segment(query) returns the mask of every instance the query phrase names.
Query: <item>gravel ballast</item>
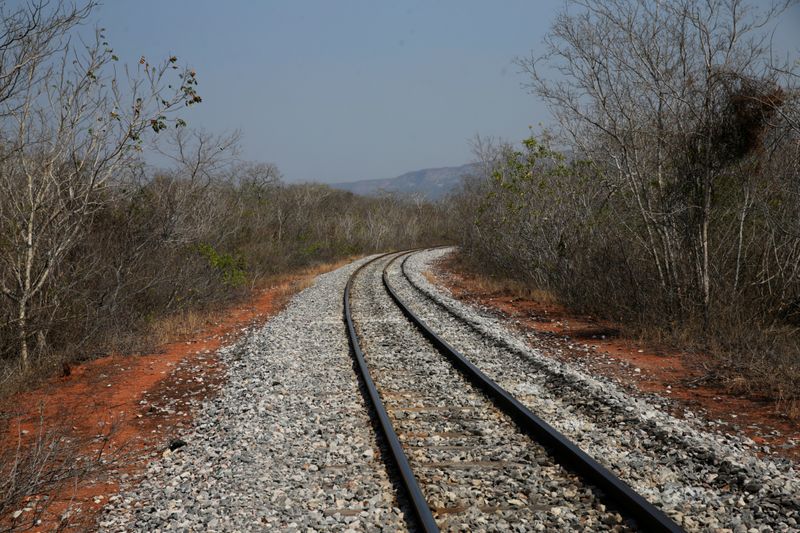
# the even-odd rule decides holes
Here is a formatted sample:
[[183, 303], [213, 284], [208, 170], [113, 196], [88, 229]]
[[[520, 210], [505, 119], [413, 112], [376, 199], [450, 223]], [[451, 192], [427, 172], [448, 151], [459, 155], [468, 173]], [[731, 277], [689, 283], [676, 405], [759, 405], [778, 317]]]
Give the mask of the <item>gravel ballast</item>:
[[[218, 353], [228, 374], [217, 395], [204, 401], [195, 414], [191, 428], [165, 442], [163, 454], [151, 463], [142, 481], [110, 497], [99, 524], [101, 531], [406, 531], [409, 509], [399, 500], [395, 473], [387, 466], [354, 369], [342, 317], [342, 294], [348, 278], [365, 259], [318, 277], [314, 285], [295, 296], [284, 311]], [[388, 278], [399, 295], [426, 323], [494, 380], [689, 531], [735, 532], [800, 531], [800, 479], [791, 460], [758, 456], [753, 441], [708, 431], [700, 418], [677, 419], [669, 414], [664, 404], [625, 391], [615, 383], [548, 356], [525, 335], [486, 310], [458, 301], [423, 275], [448, 249], [433, 249], [409, 255], [403, 270], [401, 258], [391, 265]], [[380, 272], [388, 257], [364, 269], [354, 285], [353, 312], [367, 362], [425, 494], [444, 529], [479, 531], [593, 530], [624, 527], [614, 509], [606, 509], [589, 486], [560, 467], [454, 370], [404, 318], [381, 287]]]
[[187, 444], [151, 463], [140, 485], [112, 497], [99, 524], [102, 531], [248, 531], [259, 530], [308, 531], [349, 530], [356, 531], [405, 530], [405, 518], [398, 505], [353, 368], [342, 318], [342, 294], [346, 281], [360, 261], [319, 277], [314, 285], [295, 296], [284, 311], [220, 354], [227, 366], [227, 380], [217, 396], [205, 402], [197, 414], [193, 429], [178, 437]]
[[800, 519], [800, 480], [792, 462], [778, 458], [758, 458], [753, 441], [706, 431], [699, 420], [674, 418], [657, 404], [627, 393], [610, 381], [588, 375], [569, 365], [547, 357], [529, 344], [521, 333], [510, 329], [495, 315], [453, 299], [445, 290], [430, 283], [423, 274], [439, 258], [450, 251], [438, 249], [412, 254], [405, 263], [406, 278], [401, 271], [401, 261], [396, 261], [390, 269], [390, 281], [403, 300], [441, 336], [459, 350], [490, 377], [513, 394], [531, 409], [690, 531], [798, 531]]
[[623, 519], [616, 511], [608, 510], [590, 486], [558, 465], [543, 448], [519, 431], [515, 423], [474, 387], [410, 324], [383, 287], [381, 273], [389, 258], [370, 264], [357, 278], [353, 288], [353, 317], [371, 374], [382, 397], [415, 475], [442, 531], [624, 531]]

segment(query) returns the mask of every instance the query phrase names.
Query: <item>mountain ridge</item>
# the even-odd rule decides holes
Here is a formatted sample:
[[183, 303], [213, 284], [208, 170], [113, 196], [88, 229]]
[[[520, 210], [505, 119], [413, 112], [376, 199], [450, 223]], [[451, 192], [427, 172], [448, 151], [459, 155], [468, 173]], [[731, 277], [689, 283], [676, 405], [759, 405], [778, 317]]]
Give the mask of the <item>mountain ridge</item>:
[[372, 179], [357, 181], [330, 183], [331, 187], [352, 192], [356, 194], [367, 196], [373, 196], [385, 193], [391, 193], [411, 195], [418, 194], [431, 201], [439, 200], [457, 188], [460, 184], [463, 177], [477, 171], [478, 166], [475, 162], [462, 165], [428, 168], [408, 172], [392, 178], [382, 179]]

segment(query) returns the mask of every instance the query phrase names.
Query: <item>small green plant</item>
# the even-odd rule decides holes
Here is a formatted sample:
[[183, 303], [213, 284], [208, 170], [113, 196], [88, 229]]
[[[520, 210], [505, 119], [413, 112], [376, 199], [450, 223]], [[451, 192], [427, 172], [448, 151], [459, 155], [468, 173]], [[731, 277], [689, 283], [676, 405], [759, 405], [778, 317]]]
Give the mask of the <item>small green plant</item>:
[[238, 287], [243, 285], [246, 280], [246, 272], [244, 268], [243, 260], [240, 257], [225, 253], [220, 253], [209, 244], [203, 243], [198, 246], [198, 253], [207, 260], [210, 267], [219, 273], [225, 286]]
[[313, 256], [322, 249], [322, 244], [318, 242], [312, 242], [302, 248], [302, 254], [306, 256]]

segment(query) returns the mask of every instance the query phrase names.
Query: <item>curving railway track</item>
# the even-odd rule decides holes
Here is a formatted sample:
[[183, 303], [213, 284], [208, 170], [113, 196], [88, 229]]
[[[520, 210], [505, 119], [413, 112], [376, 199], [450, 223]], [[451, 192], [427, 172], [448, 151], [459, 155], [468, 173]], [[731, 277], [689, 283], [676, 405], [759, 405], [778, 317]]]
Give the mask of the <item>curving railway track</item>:
[[[449, 250], [433, 249], [361, 260], [319, 277], [277, 316], [220, 353], [228, 374], [220, 391], [198, 409], [194, 425], [181, 437], [188, 445], [151, 463], [144, 478], [110, 499], [99, 525], [101, 531], [285, 531], [437, 531], [674, 531], [752, 533], [800, 531], [800, 477], [794, 463], [765, 447], [732, 433], [712, 419], [660, 397], [629, 390], [622, 383], [600, 378], [560, 359], [559, 351], [572, 349], [573, 338], [556, 339], [513, 328], [508, 319], [454, 298], [425, 275]], [[343, 329], [341, 299], [344, 292], [347, 327]]]
[[402, 259], [401, 275], [410, 252], [381, 255], [363, 265], [351, 275], [344, 292], [344, 313], [351, 345], [362, 381], [374, 409], [385, 445], [388, 449], [418, 528], [425, 531], [485, 529], [619, 531], [629, 530], [664, 531], [683, 531], [678, 525], [619, 478], [581, 450], [579, 446], [542, 420], [509, 392], [500, 386], [426, 324], [425, 320], [408, 305], [389, 278], [388, 269]]

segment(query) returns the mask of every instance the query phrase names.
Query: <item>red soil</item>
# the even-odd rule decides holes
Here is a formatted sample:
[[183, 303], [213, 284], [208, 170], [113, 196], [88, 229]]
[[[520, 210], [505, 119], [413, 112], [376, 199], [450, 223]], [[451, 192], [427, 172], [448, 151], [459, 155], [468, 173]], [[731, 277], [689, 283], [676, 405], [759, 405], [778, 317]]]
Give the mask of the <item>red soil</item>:
[[[172, 439], [181, 437], [181, 429], [190, 423], [192, 416], [190, 400], [201, 400], [216, 391], [224, 379], [225, 368], [214, 352], [222, 346], [232, 343], [248, 326], [261, 323], [279, 311], [293, 293], [308, 285], [320, 269], [282, 278], [271, 288], [258, 291], [245, 301], [208, 316], [205, 326], [190, 336], [162, 346], [155, 353], [131, 356], [111, 355], [72, 367], [67, 376], [51, 379], [35, 389], [6, 399], [0, 403], [0, 453], [11, 451], [21, 443], [23, 450], [30, 445], [44, 428], [79, 444], [79, 456], [96, 457], [100, 450], [111, 465], [64, 484], [50, 494], [41, 494], [31, 498], [16, 511], [23, 510], [15, 522], [17, 527], [28, 525], [45, 532], [59, 528], [93, 529], [99, 512], [109, 496], [118, 491], [121, 479], [133, 480], [144, 471], [149, 459], [162, 453]], [[0, 529], [11, 522], [11, 516], [0, 517]], [[75, 461], [75, 455], [53, 459]], [[327, 265], [325, 271], [336, 265]]]
[[535, 333], [537, 345], [551, 346], [558, 349], [541, 351], [545, 355], [578, 364], [594, 374], [610, 377], [630, 390], [659, 395], [672, 400], [672, 413], [679, 417], [703, 414], [714, 430], [730, 434], [743, 434], [775, 453], [800, 461], [800, 420], [788, 418], [774, 402], [742, 395], [705, 380], [704, 358], [697, 354], [689, 355], [668, 347], [652, 345], [622, 336], [618, 326], [610, 322], [572, 313], [558, 305], [516, 296], [508, 290], [498, 289], [475, 274], [460, 268], [454, 257], [450, 256], [439, 262], [432, 275], [433, 281], [448, 288], [456, 298], [488, 307], [511, 320], [521, 329]]

